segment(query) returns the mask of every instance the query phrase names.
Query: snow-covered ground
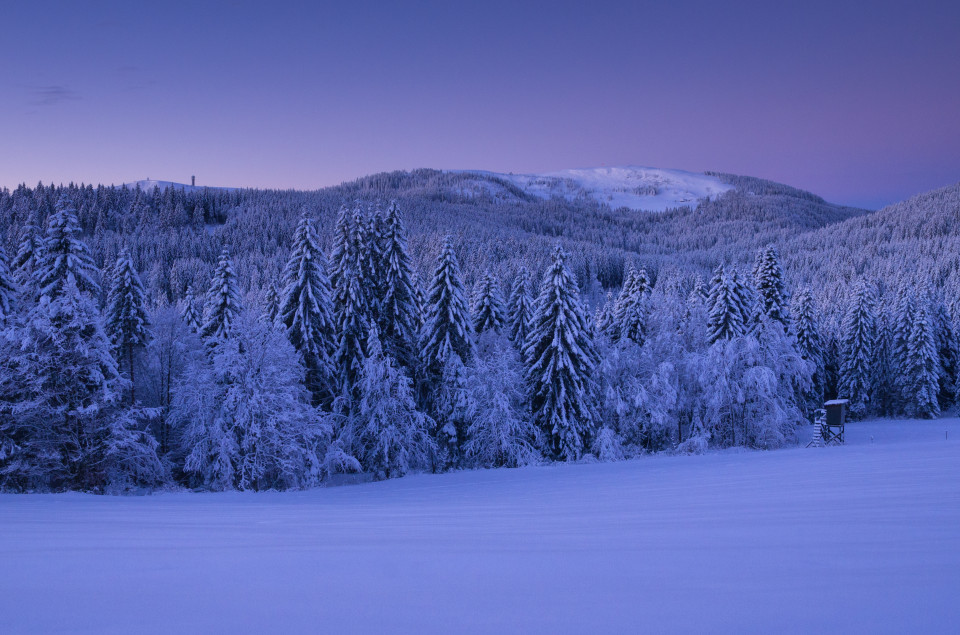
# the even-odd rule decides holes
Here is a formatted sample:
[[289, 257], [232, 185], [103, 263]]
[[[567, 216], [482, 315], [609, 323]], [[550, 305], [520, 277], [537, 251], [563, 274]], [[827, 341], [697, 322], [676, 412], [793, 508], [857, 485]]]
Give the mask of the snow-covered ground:
[[499, 178], [514, 184], [529, 194], [546, 199], [557, 197], [573, 200], [580, 198], [591, 198], [614, 209], [624, 207], [634, 210], [658, 211], [685, 206], [695, 207], [703, 199], [711, 199], [734, 188], [714, 176], [686, 171], [632, 166], [573, 169], [536, 175], [499, 173], [480, 171], [457, 171], [459, 172]]
[[279, 633], [516, 632], [629, 633], [638, 632], [956, 632], [960, 621], [960, 421], [851, 423], [847, 447], [766, 452], [722, 452], [696, 457], [655, 457], [613, 464], [569, 465], [414, 476], [398, 480], [293, 493], [166, 494], [143, 497], [101, 497], [78, 495], [0, 495], [0, 632], [165, 633], [231, 632]]

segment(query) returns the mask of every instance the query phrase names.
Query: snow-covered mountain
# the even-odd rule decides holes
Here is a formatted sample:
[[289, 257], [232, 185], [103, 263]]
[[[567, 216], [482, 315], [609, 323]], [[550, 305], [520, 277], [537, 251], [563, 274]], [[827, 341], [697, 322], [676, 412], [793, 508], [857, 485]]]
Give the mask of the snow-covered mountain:
[[158, 188], [161, 190], [171, 187], [177, 189], [182, 189], [186, 191], [197, 191], [205, 189], [214, 189], [231, 191], [237, 188], [204, 186], [194, 186], [177, 182], [149, 179], [145, 179], [138, 181], [124, 183], [123, 186], [129, 189], [136, 189], [138, 186], [141, 190], [148, 191]]
[[712, 199], [735, 188], [713, 175], [677, 170], [632, 166], [622, 166], [565, 170], [542, 174], [510, 174], [469, 170], [453, 170], [448, 172], [463, 174], [474, 174], [486, 181], [485, 188], [493, 194], [497, 193], [496, 180], [506, 181], [528, 194], [545, 199], [559, 197], [568, 200], [591, 199], [615, 209], [623, 207], [640, 211], [658, 211], [685, 206], [694, 207], [703, 199]]

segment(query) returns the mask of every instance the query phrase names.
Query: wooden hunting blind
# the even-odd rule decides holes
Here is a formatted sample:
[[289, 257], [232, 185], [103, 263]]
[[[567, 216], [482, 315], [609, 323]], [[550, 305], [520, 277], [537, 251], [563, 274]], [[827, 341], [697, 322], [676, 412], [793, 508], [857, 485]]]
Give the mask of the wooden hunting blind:
[[816, 411], [814, 426], [814, 435], [807, 447], [819, 447], [823, 445], [839, 445], [844, 443], [846, 415], [849, 399], [835, 399], [825, 402], [824, 408]]

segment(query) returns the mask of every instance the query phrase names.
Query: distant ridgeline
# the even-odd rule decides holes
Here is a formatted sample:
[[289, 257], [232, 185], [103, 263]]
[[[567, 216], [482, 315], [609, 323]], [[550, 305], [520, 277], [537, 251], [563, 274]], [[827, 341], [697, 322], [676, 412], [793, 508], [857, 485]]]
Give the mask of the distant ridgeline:
[[[795, 441], [797, 428], [826, 397], [849, 397], [854, 417], [869, 413], [932, 416], [955, 403], [960, 285], [960, 183], [874, 212], [837, 206], [805, 191], [751, 177], [614, 167], [531, 176], [424, 170], [380, 174], [312, 192], [170, 186], [163, 189], [43, 185], [0, 191], [0, 358], [0, 488], [21, 490], [70, 489], [101, 491], [172, 484], [208, 489], [305, 487], [338, 472], [362, 472], [382, 479], [412, 470], [507, 466], [593, 455], [605, 460], [664, 450], [693, 452], [734, 445], [771, 448]], [[61, 373], [89, 379], [65, 385], [53, 379]]]

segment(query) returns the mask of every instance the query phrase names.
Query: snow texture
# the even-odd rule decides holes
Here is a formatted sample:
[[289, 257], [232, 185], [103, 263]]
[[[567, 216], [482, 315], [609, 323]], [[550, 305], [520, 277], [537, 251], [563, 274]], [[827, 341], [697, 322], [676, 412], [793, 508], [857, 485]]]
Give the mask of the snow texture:
[[659, 456], [630, 461], [422, 475], [387, 482], [286, 493], [162, 494], [137, 498], [82, 495], [0, 495], [0, 632], [150, 633], [199, 632], [581, 633], [586, 632], [953, 632], [960, 621], [960, 477], [960, 420], [872, 421], [847, 425], [848, 446], [768, 452], [717, 451], [700, 457]]
[[545, 199], [559, 197], [569, 201], [586, 198], [607, 205], [613, 209], [622, 208], [640, 211], [662, 211], [685, 206], [695, 208], [701, 200], [714, 198], [736, 188], [732, 185], [724, 183], [716, 176], [679, 170], [632, 166], [621, 166], [564, 170], [542, 174], [508, 174], [483, 171], [450, 171], [456, 173], [476, 174], [504, 180], [520, 188], [528, 194]]

